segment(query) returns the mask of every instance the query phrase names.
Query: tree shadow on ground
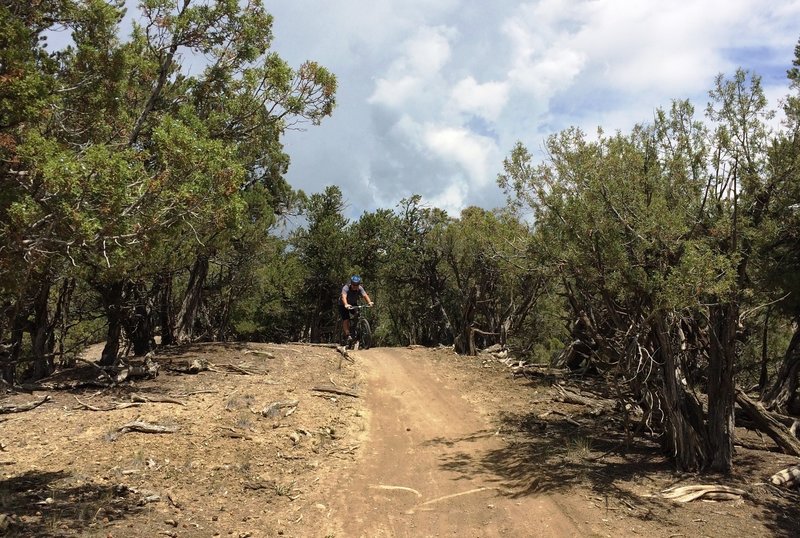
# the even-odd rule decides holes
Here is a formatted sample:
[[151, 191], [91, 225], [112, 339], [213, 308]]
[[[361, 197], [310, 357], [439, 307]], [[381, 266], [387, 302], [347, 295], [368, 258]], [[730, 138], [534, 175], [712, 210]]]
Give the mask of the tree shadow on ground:
[[[736, 473], [730, 476], [708, 474], [700, 475], [677, 472], [655, 441], [641, 438], [628, 442], [616, 419], [575, 414], [559, 419], [544, 420], [534, 413], [504, 413], [497, 418], [496, 432], [479, 431], [459, 438], [436, 438], [427, 443], [449, 448], [441, 457], [441, 467], [455, 474], [456, 479], [471, 479], [478, 476], [495, 485], [502, 494], [515, 498], [551, 492], [565, 492], [580, 489], [586, 493], [586, 500], [605, 510], [624, 510], [627, 515], [646, 521], [652, 520], [669, 525], [679, 524], [687, 509], [655, 495], [670, 486], [705, 483], [730, 485], [744, 489], [751, 493], [745, 501], [756, 508], [756, 518], [777, 535], [796, 535], [797, 522], [800, 518], [800, 505], [772, 492], [760, 491], [757, 486], [751, 486], [767, 467], [740, 455], [737, 459]], [[488, 436], [499, 436], [504, 440], [499, 447], [480, 452], [458, 449], [460, 444], [473, 442]]]
[[124, 519], [144, 509], [141, 495], [137, 495], [123, 485], [99, 485], [65, 472], [42, 472], [32, 471], [0, 481], [0, 513], [6, 514], [8, 526], [2, 535], [10, 537], [49, 537], [106, 535], [111, 522]]

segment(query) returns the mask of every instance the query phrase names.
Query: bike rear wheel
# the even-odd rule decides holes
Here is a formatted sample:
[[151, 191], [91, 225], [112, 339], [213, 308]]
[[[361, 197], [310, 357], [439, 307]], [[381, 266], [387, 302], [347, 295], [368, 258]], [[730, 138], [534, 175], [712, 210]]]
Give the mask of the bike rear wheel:
[[371, 347], [372, 343], [372, 338], [370, 326], [367, 320], [362, 317], [358, 322], [358, 333], [360, 344], [360, 349], [367, 349]]

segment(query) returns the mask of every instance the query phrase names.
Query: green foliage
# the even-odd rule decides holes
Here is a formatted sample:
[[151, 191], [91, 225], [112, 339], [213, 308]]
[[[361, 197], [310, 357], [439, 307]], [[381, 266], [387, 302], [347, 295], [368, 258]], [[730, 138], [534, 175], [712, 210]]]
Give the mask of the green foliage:
[[[336, 78], [322, 66], [309, 61], [295, 70], [270, 49], [272, 19], [258, 0], [242, 6], [234, 0], [205, 2], [150, 0], [140, 3], [141, 14], [128, 41], [118, 35], [125, 2], [61, 0], [0, 6], [0, 170], [0, 229], [8, 241], [0, 255], [0, 278], [3, 300], [19, 318], [33, 315], [33, 292], [49, 280], [70, 274], [85, 280], [102, 295], [107, 312], [123, 312], [123, 318], [141, 316], [149, 301], [141, 295], [164, 288], [159, 282], [193, 264], [195, 256], [221, 256], [211, 273], [217, 287], [209, 297], [227, 306], [247, 279], [229, 269], [256, 270], [240, 247], [246, 235], [249, 246], [264, 241], [275, 214], [294, 210], [300, 198], [282, 179], [289, 162], [280, 140], [286, 129], [302, 121], [316, 124], [331, 113], [335, 104]], [[72, 37], [70, 46], [50, 54], [40, 37], [52, 26], [62, 27]], [[209, 63], [199, 75], [189, 75], [180, 60], [192, 54], [202, 54]], [[226, 307], [215, 322], [227, 324], [231, 309]], [[7, 323], [3, 320], [0, 337], [5, 343]], [[109, 290], [123, 290], [122, 296], [111, 296]], [[26, 273], [16, 270], [20, 264], [29, 268]], [[261, 206], [258, 216], [250, 209]]]

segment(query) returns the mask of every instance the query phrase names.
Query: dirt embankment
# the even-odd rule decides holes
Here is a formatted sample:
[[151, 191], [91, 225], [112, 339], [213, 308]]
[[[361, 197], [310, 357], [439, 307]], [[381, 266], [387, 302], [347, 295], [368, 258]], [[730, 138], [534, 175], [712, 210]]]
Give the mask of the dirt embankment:
[[[355, 352], [353, 364], [330, 348], [298, 346], [208, 344], [189, 347], [157, 357], [162, 372], [157, 379], [114, 387], [51, 392], [52, 400], [29, 412], [3, 415], [0, 430], [0, 527], [8, 536], [197, 537], [317, 536], [321, 537], [428, 536], [738, 536], [790, 536], [795, 532], [800, 511], [795, 500], [778, 496], [759, 484], [768, 473], [794, 460], [765, 452], [740, 450], [737, 460], [738, 475], [728, 479], [675, 474], [654, 445], [640, 442], [625, 448], [617, 419], [580, 404], [555, 403], [549, 382], [512, 379], [507, 369], [494, 360], [458, 357], [448, 350], [384, 348]], [[667, 486], [713, 480], [747, 489], [747, 497], [729, 502], [676, 504], [657, 495]], [[196, 359], [206, 359], [213, 368], [195, 375], [178, 372]], [[2, 405], [42, 399], [42, 393], [3, 397]], [[147, 433], [129, 425], [136, 423], [165, 428], [164, 433]], [[89, 379], [96, 374], [89, 366], [76, 372]]]

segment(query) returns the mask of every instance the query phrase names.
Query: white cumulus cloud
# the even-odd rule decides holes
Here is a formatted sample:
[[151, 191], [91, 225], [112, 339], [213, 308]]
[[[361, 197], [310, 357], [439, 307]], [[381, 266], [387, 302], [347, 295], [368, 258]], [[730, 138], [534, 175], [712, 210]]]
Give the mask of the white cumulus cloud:
[[424, 132], [423, 139], [427, 148], [440, 158], [457, 165], [464, 171], [471, 182], [477, 186], [482, 186], [489, 182], [489, 157], [496, 155], [496, 144], [492, 139], [476, 134], [464, 128], [452, 127], [427, 126]]
[[469, 76], [456, 83], [453, 87], [450, 94], [454, 105], [458, 111], [478, 115], [490, 121], [495, 121], [507, 103], [509, 94], [509, 84], [504, 81], [500, 82], [494, 81], [481, 84], [476, 81], [474, 77]]
[[452, 30], [446, 27], [426, 27], [421, 29], [404, 43], [401, 55], [393, 61], [386, 74], [375, 81], [375, 89], [367, 102], [374, 104], [380, 104], [392, 107], [400, 107], [413, 97], [432, 79], [436, 77], [449, 60], [451, 53], [449, 38], [453, 34]]

